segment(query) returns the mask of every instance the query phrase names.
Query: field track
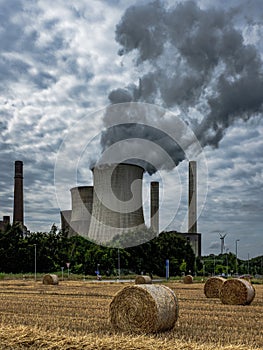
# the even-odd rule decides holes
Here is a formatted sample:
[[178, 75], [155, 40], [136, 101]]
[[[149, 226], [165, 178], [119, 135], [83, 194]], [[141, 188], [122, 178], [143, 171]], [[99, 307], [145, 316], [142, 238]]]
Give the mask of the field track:
[[0, 284], [0, 350], [37, 349], [53, 350], [66, 349], [78, 350], [83, 349], [122, 350], [145, 349], [186, 350], [228, 350], [263, 349], [263, 285], [255, 285], [256, 297], [250, 306], [223, 305], [219, 299], [207, 299], [203, 292], [204, 284], [198, 283], [187, 285], [178, 282], [166, 283], [176, 294], [179, 302], [179, 318], [173, 330], [155, 335], [142, 335], [120, 334], [113, 330], [109, 322], [109, 304], [113, 296], [128, 283], [99, 283], [64, 281], [56, 286], [46, 286], [39, 282], [2, 280]]

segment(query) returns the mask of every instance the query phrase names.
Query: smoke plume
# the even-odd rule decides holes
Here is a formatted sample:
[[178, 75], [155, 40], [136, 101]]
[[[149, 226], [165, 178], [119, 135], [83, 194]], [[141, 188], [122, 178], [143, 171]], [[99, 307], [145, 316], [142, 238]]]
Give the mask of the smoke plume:
[[[202, 146], [218, 147], [220, 141], [223, 137], [226, 129], [238, 119], [246, 120], [262, 111], [263, 97], [263, 82], [262, 61], [256, 47], [245, 42], [241, 28], [235, 27], [235, 17], [238, 13], [238, 9], [227, 11], [217, 8], [202, 9], [193, 1], [185, 1], [173, 7], [166, 6], [164, 2], [158, 0], [148, 4], [133, 6], [127, 9], [116, 28], [116, 40], [120, 45], [119, 55], [125, 56], [131, 53], [135, 54], [135, 64], [138, 70], [142, 73], [138, 81], [110, 92], [109, 99], [112, 104], [124, 102], [138, 102], [155, 103], [169, 109], [175, 108], [180, 110], [191, 127]], [[115, 130], [111, 129], [103, 135], [101, 142], [104, 149], [115, 142], [129, 136], [133, 137], [136, 128], [128, 126]], [[149, 136], [149, 130], [144, 129], [139, 132], [140, 137], [149, 138], [153, 141], [161, 137], [157, 131]], [[122, 114], [118, 122], [126, 123], [130, 121]], [[105, 115], [105, 126], [107, 127], [110, 116]], [[167, 149], [171, 150], [170, 141], [167, 137]], [[179, 152], [178, 162], [183, 159], [182, 152]], [[162, 147], [165, 147], [165, 141], [162, 136]], [[141, 122], [140, 116], [133, 122]], [[156, 129], [160, 120], [156, 119]]]

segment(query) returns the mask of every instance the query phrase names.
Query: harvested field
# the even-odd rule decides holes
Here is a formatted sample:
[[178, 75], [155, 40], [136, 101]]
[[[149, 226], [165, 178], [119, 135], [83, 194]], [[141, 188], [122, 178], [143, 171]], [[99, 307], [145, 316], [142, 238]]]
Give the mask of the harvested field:
[[251, 305], [246, 306], [222, 304], [220, 300], [206, 298], [203, 292], [204, 288], [204, 283], [187, 285], [179, 283], [164, 283], [175, 292], [179, 305], [179, 318], [172, 330], [152, 335], [136, 335], [118, 332], [113, 329], [109, 320], [109, 305], [114, 295], [124, 287], [133, 284], [129, 283], [112, 283], [69, 282], [64, 281], [57, 285], [44, 286], [41, 282], [25, 281], [1, 281], [0, 286], [0, 350], [37, 349], [53, 350], [66, 349], [113, 349], [118, 350], [143, 349], [155, 349], [220, 350], [263, 349], [263, 285], [255, 285], [256, 296]]

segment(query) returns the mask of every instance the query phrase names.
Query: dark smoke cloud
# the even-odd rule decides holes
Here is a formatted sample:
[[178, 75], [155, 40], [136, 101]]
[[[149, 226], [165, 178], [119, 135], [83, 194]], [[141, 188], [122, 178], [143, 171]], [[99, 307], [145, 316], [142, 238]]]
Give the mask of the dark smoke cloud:
[[[136, 52], [136, 65], [143, 73], [137, 85], [132, 84], [126, 87], [113, 90], [109, 95], [110, 102], [114, 104], [124, 102], [138, 102], [157, 103], [169, 108], [178, 107], [187, 114], [194, 107], [203, 117], [202, 121], [197, 118], [188, 120], [202, 146], [210, 145], [217, 148], [226, 130], [238, 117], [245, 120], [262, 111], [263, 97], [263, 85], [262, 62], [256, 47], [245, 43], [241, 30], [235, 27], [235, 15], [240, 19], [240, 14], [237, 8], [227, 12], [219, 8], [200, 9], [195, 1], [185, 1], [173, 7], [167, 7], [163, 1], [155, 1], [144, 5], [132, 6], [126, 10], [120, 22], [116, 27], [116, 40], [121, 46], [118, 55], [126, 55], [132, 52]], [[105, 134], [102, 140], [103, 147], [115, 142], [112, 131]], [[107, 116], [104, 123], [107, 127]]]
[[[102, 133], [101, 139], [101, 143], [104, 147], [103, 151], [109, 147], [114, 143], [135, 138], [139, 140], [142, 139], [150, 141], [159, 146], [169, 155], [172, 161], [169, 164], [172, 164], [172, 167], [176, 166], [181, 161], [185, 159], [185, 155], [182, 149], [168, 134], [164, 132], [159, 129], [146, 125], [135, 123], [130, 123], [128, 124], [121, 124], [107, 128], [107, 130]], [[142, 166], [149, 174], [153, 174], [159, 169], [163, 168], [168, 168], [168, 164], [164, 164], [163, 159], [156, 161], [153, 156], [149, 156], [149, 151], [155, 152], [153, 149], [146, 149], [144, 159], [129, 158], [125, 161], [131, 164], [136, 164]], [[151, 158], [153, 162], [150, 162]], [[171, 171], [171, 165], [170, 168]]]

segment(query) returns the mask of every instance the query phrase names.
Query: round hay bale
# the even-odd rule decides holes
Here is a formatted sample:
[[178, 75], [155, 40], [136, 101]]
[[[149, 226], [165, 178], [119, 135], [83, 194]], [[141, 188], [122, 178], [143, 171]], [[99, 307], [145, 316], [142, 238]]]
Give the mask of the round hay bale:
[[43, 284], [48, 285], [57, 285], [59, 283], [58, 276], [54, 274], [47, 274], [43, 276]]
[[205, 282], [204, 289], [204, 293], [207, 298], [219, 298], [220, 294], [220, 290], [223, 284], [226, 280], [225, 278], [221, 277], [211, 277]]
[[152, 280], [150, 276], [139, 275], [137, 276], [136, 276], [135, 280], [135, 284], [152, 284]]
[[174, 327], [177, 320], [179, 311], [177, 298], [173, 291], [166, 286], [160, 285], [141, 284], [139, 285], [128, 286], [124, 288], [115, 295], [110, 304], [110, 321], [115, 330], [126, 331], [136, 333], [153, 333], [168, 330]]
[[241, 279], [237, 278], [239, 279], [230, 279], [225, 281], [222, 286], [220, 290], [220, 300], [221, 300], [223, 304], [242, 305], [249, 305], [253, 300], [255, 296], [255, 290], [252, 284], [246, 280], [245, 279]]
[[187, 276], [184, 276], [183, 281], [184, 284], [192, 284], [193, 282], [193, 276], [189, 275], [185, 275]]

